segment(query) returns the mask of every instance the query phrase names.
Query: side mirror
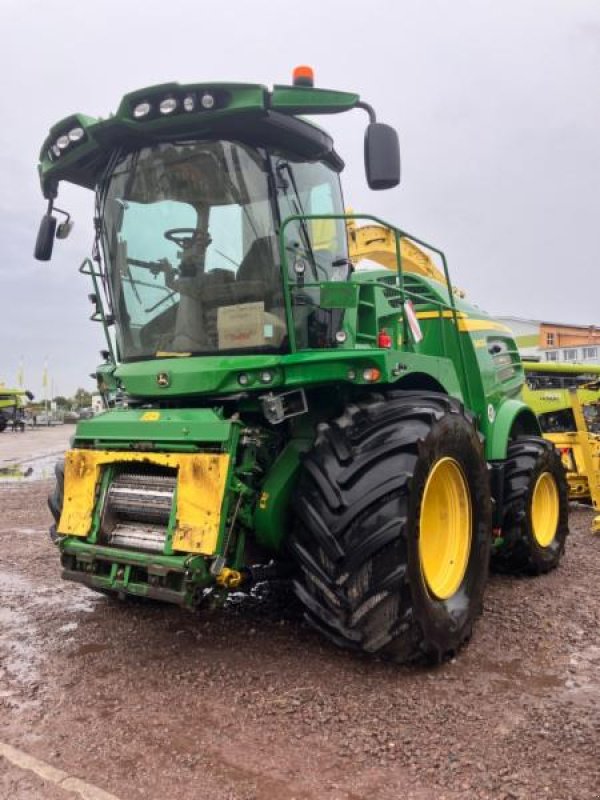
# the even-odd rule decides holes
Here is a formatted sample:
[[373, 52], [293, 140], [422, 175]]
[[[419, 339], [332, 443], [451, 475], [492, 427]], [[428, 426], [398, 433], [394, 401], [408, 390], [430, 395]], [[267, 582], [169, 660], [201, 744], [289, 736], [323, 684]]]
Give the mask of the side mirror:
[[367, 180], [370, 190], [380, 190], [392, 188], [398, 185], [400, 181], [400, 152], [398, 136], [395, 129], [386, 124], [373, 122], [368, 125], [365, 135], [365, 168]]
[[57, 219], [48, 212], [42, 217], [36, 241], [34, 252], [34, 256], [37, 260], [44, 261], [49, 261], [51, 257], [52, 253], [57, 223]]
[[59, 225], [58, 226], [56, 232], [56, 239], [66, 239], [70, 234], [73, 228], [74, 224], [73, 220], [68, 219]]

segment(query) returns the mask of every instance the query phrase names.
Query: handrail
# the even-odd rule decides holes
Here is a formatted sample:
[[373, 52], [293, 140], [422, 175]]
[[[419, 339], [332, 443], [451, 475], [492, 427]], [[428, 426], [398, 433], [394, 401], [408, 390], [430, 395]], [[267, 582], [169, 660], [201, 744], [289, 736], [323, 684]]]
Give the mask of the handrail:
[[[466, 366], [466, 360], [458, 322], [458, 315], [454, 298], [454, 291], [450, 278], [445, 254], [440, 249], [417, 237], [374, 215], [353, 213], [351, 214], [296, 214], [288, 216], [283, 220], [279, 233], [279, 241], [280, 257], [284, 291], [284, 299], [291, 352], [296, 352], [296, 341], [295, 330], [289, 285], [289, 276], [287, 266], [287, 257], [284, 234], [287, 227], [293, 222], [316, 220], [368, 220], [389, 229], [394, 232], [396, 245], [398, 288], [403, 296], [407, 296], [404, 287], [404, 272], [402, 268], [402, 257], [400, 243], [403, 238], [422, 246], [439, 256], [442, 262], [450, 304], [446, 306], [452, 313], [455, 333], [462, 375], [466, 405], [471, 408], [472, 402]], [[408, 342], [406, 314], [403, 314], [403, 342]]]
[[90, 319], [102, 322], [105, 335], [112, 362], [116, 365], [116, 360], [111, 337], [108, 328], [97, 279], [101, 277], [101, 273], [96, 272], [92, 260], [87, 256], [79, 267], [80, 274], [91, 276], [95, 294], [100, 304], [100, 317], [95, 312]]

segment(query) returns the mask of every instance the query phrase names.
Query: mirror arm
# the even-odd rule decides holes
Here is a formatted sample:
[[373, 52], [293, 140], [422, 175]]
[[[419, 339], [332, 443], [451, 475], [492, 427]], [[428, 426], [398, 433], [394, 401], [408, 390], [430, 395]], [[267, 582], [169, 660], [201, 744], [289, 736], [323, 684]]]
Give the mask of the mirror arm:
[[54, 211], [59, 213], [65, 216], [66, 218], [62, 224], [68, 224], [70, 220], [70, 214], [67, 212], [54, 206], [53, 209]]
[[368, 113], [370, 123], [376, 123], [376, 115], [375, 111], [372, 106], [365, 102], [359, 101], [355, 106], [364, 110]]

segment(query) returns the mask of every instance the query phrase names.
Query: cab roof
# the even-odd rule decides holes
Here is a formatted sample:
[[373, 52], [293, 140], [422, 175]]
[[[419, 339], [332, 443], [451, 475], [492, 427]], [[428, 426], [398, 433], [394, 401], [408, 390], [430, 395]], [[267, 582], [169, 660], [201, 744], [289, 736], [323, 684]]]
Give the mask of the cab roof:
[[128, 151], [175, 139], [226, 138], [257, 146], [277, 146], [308, 160], [323, 160], [339, 172], [345, 165], [335, 151], [332, 138], [324, 131], [298, 115], [331, 114], [349, 110], [359, 105], [360, 97], [356, 94], [302, 86], [274, 86], [270, 92], [264, 85], [237, 83], [201, 83], [189, 84], [167, 83], [137, 90], [124, 96], [115, 114], [106, 119], [96, 118], [77, 113], [64, 118], [52, 127], [41, 148], [39, 170], [42, 192], [46, 198], [55, 198], [59, 182], [64, 180], [92, 190], [97, 185], [114, 150], [118, 148]]

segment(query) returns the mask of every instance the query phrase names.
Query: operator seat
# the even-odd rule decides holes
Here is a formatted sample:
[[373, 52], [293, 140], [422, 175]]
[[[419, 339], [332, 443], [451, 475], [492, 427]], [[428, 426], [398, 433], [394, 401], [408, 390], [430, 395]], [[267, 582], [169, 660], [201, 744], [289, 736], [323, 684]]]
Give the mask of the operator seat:
[[236, 278], [238, 303], [243, 303], [264, 301], [266, 311], [274, 306], [272, 305], [283, 306], [283, 301], [276, 236], [266, 236], [255, 239], [240, 263]]

